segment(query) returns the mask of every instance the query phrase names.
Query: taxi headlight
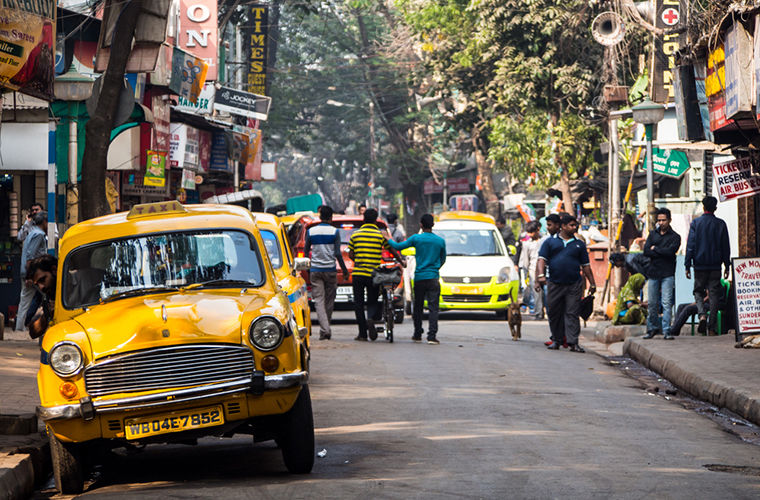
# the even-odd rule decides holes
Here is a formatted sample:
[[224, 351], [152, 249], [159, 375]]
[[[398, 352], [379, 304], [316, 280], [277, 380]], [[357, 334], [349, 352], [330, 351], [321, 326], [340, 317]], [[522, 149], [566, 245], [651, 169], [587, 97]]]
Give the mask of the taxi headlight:
[[83, 356], [79, 347], [72, 342], [62, 342], [57, 344], [51, 349], [49, 357], [50, 365], [54, 372], [60, 376], [69, 376], [75, 374], [81, 369], [83, 362]]
[[506, 283], [510, 281], [510, 277], [511, 271], [508, 267], [505, 267], [500, 270], [497, 278], [497, 282], [500, 283]]
[[270, 351], [277, 348], [282, 342], [284, 335], [284, 330], [282, 325], [276, 318], [270, 317], [260, 317], [251, 324], [250, 331], [250, 340], [256, 347], [264, 351]]

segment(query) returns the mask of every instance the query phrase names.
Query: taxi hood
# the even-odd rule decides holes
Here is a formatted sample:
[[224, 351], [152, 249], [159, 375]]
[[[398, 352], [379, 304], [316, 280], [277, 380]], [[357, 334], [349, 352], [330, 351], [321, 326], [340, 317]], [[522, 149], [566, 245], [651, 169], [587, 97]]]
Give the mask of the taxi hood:
[[478, 276], [488, 277], [489, 276], [497, 276], [501, 269], [507, 267], [510, 271], [510, 280], [519, 279], [513, 262], [509, 256], [447, 256], [446, 261], [439, 271], [441, 276], [451, 277]]
[[267, 298], [258, 293], [241, 294], [239, 290], [227, 291], [213, 290], [213, 294], [202, 291], [133, 297], [96, 305], [74, 318], [83, 328], [89, 339], [94, 360], [111, 355], [150, 348], [189, 343], [214, 342], [239, 344], [242, 340], [241, 322], [246, 311], [265, 307]]

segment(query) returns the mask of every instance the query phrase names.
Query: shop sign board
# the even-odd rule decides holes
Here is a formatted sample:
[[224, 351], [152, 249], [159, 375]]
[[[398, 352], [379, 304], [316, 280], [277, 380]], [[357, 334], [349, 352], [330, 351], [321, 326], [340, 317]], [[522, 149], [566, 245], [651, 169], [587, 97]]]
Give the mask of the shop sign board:
[[710, 130], [714, 132], [723, 128], [730, 124], [730, 121], [726, 118], [725, 105], [725, 97], [723, 93], [720, 93], [715, 95], [708, 97], [708, 108], [710, 120]]
[[209, 167], [209, 171], [224, 172], [232, 172], [233, 170], [230, 158], [230, 143], [231, 137], [224, 132], [217, 132], [213, 134], [211, 146], [211, 159]]
[[218, 111], [266, 121], [271, 103], [271, 98], [263, 95], [259, 95], [222, 86], [217, 89], [215, 94], [214, 109]]
[[653, 148], [652, 152], [653, 166], [653, 172], [657, 174], [663, 175], [676, 178], [680, 178], [690, 167], [690, 163], [685, 152], [677, 150], [665, 150], [657, 148]]
[[747, 258], [732, 258], [732, 281], [735, 289], [738, 335], [760, 334], [760, 257], [751, 257]]
[[217, 0], [180, 0], [180, 20], [178, 46], [184, 50], [204, 60], [208, 65], [207, 80], [216, 81], [218, 74], [217, 59], [218, 55]]
[[277, 181], [277, 166], [276, 162], [261, 162], [261, 181]]
[[174, 108], [184, 112], [202, 115], [208, 115], [212, 114], [215, 94], [216, 90], [213, 83], [206, 82], [195, 103], [193, 103], [187, 98], [182, 96], [178, 96], [177, 104]]
[[171, 139], [170, 126], [170, 110], [169, 106], [162, 95], [153, 95], [151, 99], [151, 110], [153, 114], [153, 128], [152, 149], [160, 151], [169, 151]]
[[166, 175], [166, 152], [161, 152], [149, 150], [146, 153], [146, 171], [143, 180], [143, 184], [147, 186], [154, 186], [161, 187], [165, 185]]
[[244, 53], [247, 59], [246, 76], [246, 91], [260, 95], [267, 95], [268, 91], [267, 72], [268, 34], [268, 5], [255, 4], [250, 6], [249, 21], [244, 29], [245, 44]]
[[170, 123], [170, 133], [169, 164], [171, 168], [181, 168], [184, 166], [185, 156], [185, 152], [187, 141], [187, 125], [180, 123]]
[[190, 190], [194, 190], [196, 186], [195, 179], [196, 175], [194, 171], [187, 169], [182, 169], [181, 186], [182, 189]]
[[55, 74], [56, 0], [38, 0], [36, 1], [5, 1], [0, 8], [0, 88], [14, 90], [49, 101], [53, 100], [53, 81]]
[[713, 166], [713, 177], [719, 192], [720, 201], [723, 202], [728, 200], [752, 196], [760, 192], [760, 176], [753, 175], [751, 162], [749, 158], [742, 158]]
[[652, 83], [653, 101], [661, 103], [673, 102], [675, 97], [674, 81], [675, 61], [676, 52], [686, 44], [686, 31], [680, 28], [685, 28], [687, 11], [686, 0], [655, 0], [655, 25], [665, 32], [661, 35], [655, 35], [654, 40]]
[[753, 79], [751, 69], [753, 62], [753, 46], [749, 34], [740, 22], [736, 22], [727, 30], [725, 41], [725, 95], [726, 117], [730, 119], [743, 112], [748, 112], [752, 110], [752, 97], [751, 88]]
[[756, 14], [755, 19], [754, 44], [754, 76], [755, 74], [754, 82], [755, 88], [756, 118], [760, 119], [760, 14]]
[[176, 47], [173, 49], [172, 64], [172, 72], [169, 87], [178, 96], [187, 100], [192, 104], [197, 103], [206, 81], [209, 66], [203, 59], [183, 51]]
[[[211, 158], [212, 136], [212, 132], [199, 130], [198, 152], [199, 158], [199, 171], [204, 172], [208, 172], [209, 170]], [[196, 184], [200, 184], [197, 181]]]
[[[457, 193], [469, 193], [471, 190], [469, 180], [466, 178], [450, 178], [445, 181], [447, 186], [448, 193], [452, 194]], [[443, 192], [443, 184], [437, 183], [431, 179], [425, 181], [423, 188], [426, 195], [433, 194], [439, 194]]]

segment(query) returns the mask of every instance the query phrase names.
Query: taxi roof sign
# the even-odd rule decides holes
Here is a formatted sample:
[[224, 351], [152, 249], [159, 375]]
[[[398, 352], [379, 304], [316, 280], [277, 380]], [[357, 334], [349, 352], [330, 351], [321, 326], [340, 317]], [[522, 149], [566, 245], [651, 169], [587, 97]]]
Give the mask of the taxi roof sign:
[[495, 224], [495, 220], [493, 216], [483, 213], [471, 211], [446, 211], [439, 214], [438, 219], [440, 221], [456, 220], [469, 221], [474, 221]]
[[175, 200], [169, 201], [141, 204], [135, 205], [129, 212], [126, 219], [131, 219], [158, 215], [187, 213], [186, 208], [179, 202]]

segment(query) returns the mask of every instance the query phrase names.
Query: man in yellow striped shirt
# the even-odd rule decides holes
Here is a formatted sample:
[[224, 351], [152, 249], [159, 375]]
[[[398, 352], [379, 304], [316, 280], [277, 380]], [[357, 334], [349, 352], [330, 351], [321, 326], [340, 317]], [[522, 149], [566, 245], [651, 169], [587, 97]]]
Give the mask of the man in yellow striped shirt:
[[[372, 285], [372, 273], [382, 262], [382, 249], [388, 249], [400, 263], [403, 260], [398, 252], [390, 247], [376, 224], [378, 215], [377, 209], [369, 208], [364, 213], [364, 224], [353, 233], [349, 241], [349, 256], [354, 262], [352, 280], [355, 314], [359, 329], [359, 333], [355, 340], [360, 341], [376, 340], [377, 334], [374, 321], [379, 320], [378, 287]], [[364, 304], [365, 289], [367, 297], [367, 316], [365, 319]]]

